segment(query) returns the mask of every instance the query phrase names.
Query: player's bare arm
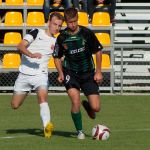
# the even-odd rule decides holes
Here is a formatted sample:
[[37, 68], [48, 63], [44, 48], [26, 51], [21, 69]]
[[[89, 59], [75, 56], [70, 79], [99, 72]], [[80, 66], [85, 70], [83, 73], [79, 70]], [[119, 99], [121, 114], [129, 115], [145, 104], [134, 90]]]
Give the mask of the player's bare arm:
[[27, 49], [28, 43], [29, 45], [28, 41], [24, 40], [23, 40], [18, 44], [17, 48], [22, 54], [27, 55], [27, 56], [33, 58], [37, 58], [39, 59], [43, 56], [39, 53], [32, 53], [29, 51]]
[[59, 76], [58, 74], [58, 78], [57, 78], [60, 83], [62, 83], [64, 80], [64, 75], [62, 69], [62, 63], [61, 59], [58, 58], [54, 58], [54, 62], [57, 69]]
[[102, 54], [102, 53], [103, 52], [99, 51], [95, 54], [96, 56], [96, 69], [94, 77], [94, 79], [97, 83], [101, 83], [103, 79], [103, 76], [101, 70]]

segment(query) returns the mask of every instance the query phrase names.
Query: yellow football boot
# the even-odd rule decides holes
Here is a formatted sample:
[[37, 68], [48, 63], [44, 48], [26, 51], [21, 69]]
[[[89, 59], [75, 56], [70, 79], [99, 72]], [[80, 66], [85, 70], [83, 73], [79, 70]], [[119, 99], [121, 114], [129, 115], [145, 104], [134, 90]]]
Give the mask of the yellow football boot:
[[46, 127], [44, 129], [44, 134], [45, 138], [50, 138], [52, 134], [53, 128], [54, 128], [52, 123], [50, 122], [48, 123], [47, 123]]

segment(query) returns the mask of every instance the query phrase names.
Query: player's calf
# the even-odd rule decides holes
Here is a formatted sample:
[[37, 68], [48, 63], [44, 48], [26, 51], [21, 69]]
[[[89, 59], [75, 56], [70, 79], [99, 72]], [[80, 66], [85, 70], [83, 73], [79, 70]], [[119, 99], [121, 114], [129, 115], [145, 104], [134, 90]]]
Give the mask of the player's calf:
[[95, 112], [91, 107], [88, 101], [84, 100], [83, 99], [82, 104], [88, 115], [91, 119], [95, 119], [96, 117], [96, 113]]

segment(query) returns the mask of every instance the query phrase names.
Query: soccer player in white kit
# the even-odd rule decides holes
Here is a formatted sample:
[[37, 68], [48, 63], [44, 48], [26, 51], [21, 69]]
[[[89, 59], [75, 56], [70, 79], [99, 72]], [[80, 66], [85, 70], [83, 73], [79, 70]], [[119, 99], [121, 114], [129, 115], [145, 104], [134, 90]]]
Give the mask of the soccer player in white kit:
[[22, 59], [21, 64], [19, 68], [19, 74], [14, 86], [14, 91], [11, 103], [12, 108], [15, 109], [19, 108], [25, 99], [28, 94], [31, 90], [32, 89], [36, 90], [38, 101], [40, 108], [40, 115], [43, 123], [44, 131], [44, 135], [46, 138], [50, 138], [52, 133], [53, 128], [53, 124], [51, 122], [50, 108], [49, 108], [47, 100], [48, 90], [48, 64], [50, 56], [53, 52], [54, 47], [56, 39], [53, 35], [58, 33], [61, 28], [62, 24], [64, 20], [63, 16], [56, 12], [55, 12], [50, 15], [47, 25], [48, 23], [48, 28], [44, 30], [45, 29], [33, 29], [27, 34], [25, 36], [22, 41], [18, 44], [17, 48], [22, 54]]

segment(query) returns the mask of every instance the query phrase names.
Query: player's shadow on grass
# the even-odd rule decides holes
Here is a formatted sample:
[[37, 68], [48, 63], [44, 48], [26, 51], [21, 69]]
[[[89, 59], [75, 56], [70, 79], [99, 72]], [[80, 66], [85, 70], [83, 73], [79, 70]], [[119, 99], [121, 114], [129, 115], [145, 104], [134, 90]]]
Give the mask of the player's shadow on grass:
[[[77, 138], [77, 133], [76, 132], [62, 131], [53, 131], [53, 135], [58, 136], [68, 137], [71, 138], [69, 137], [73, 138]], [[86, 137], [90, 137], [90, 136], [86, 134]]]
[[43, 130], [41, 129], [9, 129], [5, 131], [7, 132], [5, 133], [10, 134], [23, 134], [21, 133], [27, 134], [39, 136], [43, 136]]
[[[8, 129], [7, 131], [6, 129], [6, 134], [15, 134], [13, 135], [20, 134], [28, 134], [32, 135], [39, 136], [43, 137], [43, 130], [41, 129]], [[59, 136], [71, 138], [76, 138], [77, 137], [77, 133], [76, 132], [62, 131], [58, 131], [54, 130], [52, 134], [52, 135], [57, 136]], [[88, 136], [90, 135], [85, 135]]]
[[[28, 134], [38, 136], [43, 136], [43, 130], [41, 129], [10, 129], [6, 130], [6, 133], [9, 134], [15, 134], [13, 135], [20, 134]], [[77, 136], [76, 132], [72, 132], [62, 131], [53, 131], [53, 133], [51, 134], [58, 136], [69, 137], [73, 137]]]
[[77, 133], [76, 132], [62, 131], [53, 131], [53, 135], [67, 137], [73, 137], [77, 136]]

